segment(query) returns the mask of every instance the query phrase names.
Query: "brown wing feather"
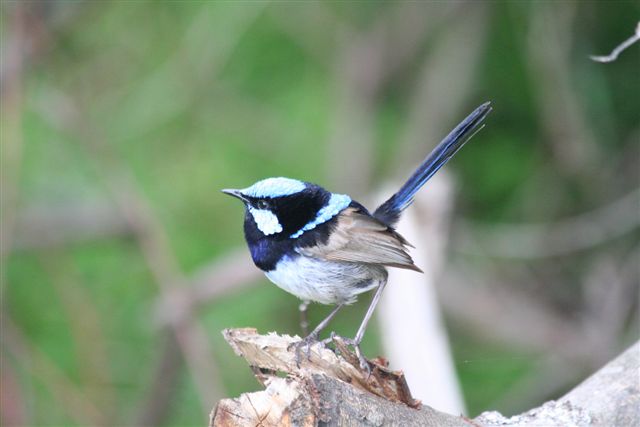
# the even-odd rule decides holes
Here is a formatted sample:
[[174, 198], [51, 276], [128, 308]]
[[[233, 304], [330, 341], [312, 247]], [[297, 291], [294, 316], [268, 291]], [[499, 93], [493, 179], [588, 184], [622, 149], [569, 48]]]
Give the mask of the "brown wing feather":
[[326, 244], [309, 248], [303, 248], [299, 250], [302, 254], [333, 261], [357, 262], [382, 265], [421, 271], [415, 264], [405, 248], [411, 245], [397, 232], [371, 216], [361, 213], [359, 209], [351, 207], [341, 212], [337, 219], [337, 225]]

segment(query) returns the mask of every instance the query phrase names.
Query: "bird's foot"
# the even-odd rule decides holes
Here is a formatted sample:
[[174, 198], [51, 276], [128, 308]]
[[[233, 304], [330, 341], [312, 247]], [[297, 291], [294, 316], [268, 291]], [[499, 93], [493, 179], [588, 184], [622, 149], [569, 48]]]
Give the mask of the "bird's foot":
[[360, 368], [367, 373], [367, 377], [371, 375], [371, 363], [364, 357], [360, 348], [360, 342], [354, 339], [338, 336], [335, 332], [331, 332], [330, 337], [322, 341], [323, 345], [329, 342], [335, 342], [337, 338], [345, 344], [353, 348], [356, 356], [357, 356]]
[[337, 337], [341, 338], [343, 337], [339, 337], [334, 331], [332, 331], [329, 337], [322, 340], [321, 343], [326, 346], [326, 345], [334, 342], [335, 337]]
[[296, 366], [300, 369], [301, 354], [304, 350], [304, 352], [308, 361], [311, 355], [311, 346], [317, 343], [319, 343], [324, 346], [324, 341], [318, 341], [318, 335], [313, 333], [312, 333], [307, 336], [299, 341], [290, 344], [287, 349], [289, 351], [293, 350], [295, 352], [295, 356]]

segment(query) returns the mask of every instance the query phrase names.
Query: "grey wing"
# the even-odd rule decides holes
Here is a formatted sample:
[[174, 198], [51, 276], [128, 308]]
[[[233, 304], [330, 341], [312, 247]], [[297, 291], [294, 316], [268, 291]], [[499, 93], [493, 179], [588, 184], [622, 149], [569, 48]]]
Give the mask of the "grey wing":
[[391, 228], [373, 217], [363, 213], [358, 208], [350, 207], [341, 212], [338, 216], [336, 225], [326, 244], [307, 248], [299, 248], [299, 252], [305, 255], [335, 261], [356, 262], [382, 265], [413, 270], [421, 272], [406, 250], [406, 246], [412, 246], [401, 235]]

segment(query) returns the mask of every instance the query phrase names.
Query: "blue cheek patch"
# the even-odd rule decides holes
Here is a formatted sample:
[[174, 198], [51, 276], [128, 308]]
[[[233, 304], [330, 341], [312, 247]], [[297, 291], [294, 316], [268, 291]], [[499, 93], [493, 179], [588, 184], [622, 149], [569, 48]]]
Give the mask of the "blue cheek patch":
[[300, 230], [290, 236], [292, 238], [297, 238], [305, 232], [311, 230], [320, 225], [328, 221], [344, 209], [349, 206], [352, 200], [349, 196], [340, 194], [332, 194], [330, 200], [324, 207], [319, 210], [315, 219], [308, 223]]
[[274, 213], [269, 210], [261, 209], [257, 209], [250, 206], [249, 210], [259, 230], [266, 236], [279, 233], [283, 231], [283, 229], [277, 217]]

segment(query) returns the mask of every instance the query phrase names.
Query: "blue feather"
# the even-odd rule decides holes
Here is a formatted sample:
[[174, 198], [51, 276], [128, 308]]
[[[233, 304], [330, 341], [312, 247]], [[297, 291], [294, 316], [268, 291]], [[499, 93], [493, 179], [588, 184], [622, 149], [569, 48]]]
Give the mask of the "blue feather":
[[302, 228], [290, 236], [292, 238], [297, 238], [307, 231], [311, 230], [328, 221], [351, 204], [352, 200], [349, 196], [341, 194], [331, 194], [330, 198], [324, 206], [317, 212], [316, 217]]
[[240, 193], [246, 196], [257, 198], [274, 198], [281, 197], [298, 193], [302, 191], [306, 188], [306, 184], [304, 182], [294, 179], [282, 177], [275, 177], [261, 180], [249, 187], [241, 190]]
[[376, 209], [373, 216], [389, 225], [394, 225], [398, 220], [402, 211], [411, 204], [416, 193], [473, 135], [482, 128], [481, 123], [491, 110], [490, 103], [488, 102], [481, 105], [468, 116], [438, 144], [401, 188], [401, 189]]

